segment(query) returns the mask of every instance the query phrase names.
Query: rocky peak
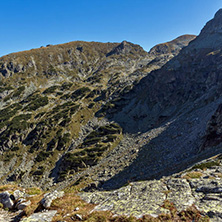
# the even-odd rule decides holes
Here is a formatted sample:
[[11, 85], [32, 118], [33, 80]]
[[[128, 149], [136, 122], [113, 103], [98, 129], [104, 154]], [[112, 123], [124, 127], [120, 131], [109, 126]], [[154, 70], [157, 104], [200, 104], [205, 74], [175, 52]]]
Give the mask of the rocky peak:
[[217, 49], [222, 47], [222, 9], [220, 9], [215, 15], [213, 19], [208, 22], [207, 23], [202, 30], [200, 34], [196, 39], [191, 46], [192, 48], [199, 49]]
[[215, 15], [215, 18], [220, 18], [221, 20], [222, 16], [222, 9], [219, 9]]
[[165, 43], [159, 44], [153, 47], [149, 52], [150, 55], [160, 55], [170, 54], [177, 55], [181, 49], [189, 44], [189, 42], [196, 38], [196, 36], [194, 35], [183, 35], [171, 41]]
[[114, 55], [126, 54], [130, 53], [134, 54], [135, 53], [142, 53], [143, 55], [147, 54], [143, 49], [141, 46], [133, 44], [134, 43], [128, 42], [124, 40], [125, 41], [123, 41], [116, 47], [107, 54], [107, 57]]
[[222, 9], [220, 9], [215, 15], [213, 19], [209, 21], [203, 29], [201, 33], [207, 33], [211, 34], [216, 33], [222, 33]]

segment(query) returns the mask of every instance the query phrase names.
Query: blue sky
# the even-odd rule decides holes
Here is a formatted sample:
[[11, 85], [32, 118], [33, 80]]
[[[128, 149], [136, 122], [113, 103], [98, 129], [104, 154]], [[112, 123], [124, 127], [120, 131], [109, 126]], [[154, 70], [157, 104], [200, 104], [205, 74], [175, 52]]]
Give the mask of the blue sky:
[[108, 42], [119, 42], [126, 40], [140, 45], [147, 51], [156, 44], [171, 40], [182, 34], [198, 34], [207, 21], [212, 18], [218, 9], [222, 7], [222, 0], [0, 0], [1, 4], [1, 18], [0, 27], [1, 31], [0, 38], [0, 55], [4, 55], [9, 53], [36, 48], [50, 44], [58, 44], [78, 40]]

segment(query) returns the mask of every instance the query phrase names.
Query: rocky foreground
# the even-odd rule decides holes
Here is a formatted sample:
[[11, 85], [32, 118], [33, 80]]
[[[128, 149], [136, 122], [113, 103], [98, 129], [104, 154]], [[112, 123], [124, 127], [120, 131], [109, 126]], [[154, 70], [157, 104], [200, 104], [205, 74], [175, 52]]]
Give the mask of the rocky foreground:
[[[222, 221], [222, 155], [218, 155], [207, 160], [200, 162], [183, 172], [156, 180], [130, 182], [124, 186], [116, 190], [107, 191], [103, 190], [90, 192], [80, 192], [78, 195], [89, 204], [83, 205], [79, 203], [79, 207], [76, 207], [75, 202], [70, 201], [72, 197], [71, 192], [64, 194], [64, 192], [53, 191], [43, 194], [42, 192], [39, 197], [37, 194], [31, 195], [29, 191], [19, 190], [12, 191], [12, 189], [0, 193], [1, 211], [0, 221], [20, 221], [24, 222], [33, 221], [39, 222], [40, 221], [62, 221], [57, 219], [62, 217], [63, 221], [100, 221], [94, 216], [101, 213], [106, 214], [112, 213], [112, 216], [108, 219], [107, 215], [102, 217], [107, 218], [101, 221], [115, 221], [113, 218], [121, 218], [121, 215], [126, 215], [126, 221], [139, 221], [170, 221], [190, 221], [191, 218], [195, 221]], [[64, 209], [74, 203], [73, 209]], [[57, 204], [64, 199], [65, 204]], [[33, 208], [31, 212], [29, 208]], [[38, 202], [36, 205], [36, 198]], [[3, 210], [8, 209], [9, 211]]]
[[192, 206], [194, 206], [204, 215], [208, 215], [211, 221], [222, 221], [222, 162], [221, 160], [222, 156], [220, 155], [193, 166], [192, 168], [185, 172], [168, 177], [164, 177], [159, 180], [143, 181], [130, 183], [126, 186], [114, 191], [98, 191], [90, 193], [81, 193], [81, 197], [88, 202], [98, 204], [94, 210], [109, 210], [116, 214], [133, 215], [139, 218], [147, 214], [156, 217], [161, 214], [170, 214], [170, 209], [166, 209], [165, 204], [167, 203], [173, 203], [175, 207], [179, 212], [183, 211]]

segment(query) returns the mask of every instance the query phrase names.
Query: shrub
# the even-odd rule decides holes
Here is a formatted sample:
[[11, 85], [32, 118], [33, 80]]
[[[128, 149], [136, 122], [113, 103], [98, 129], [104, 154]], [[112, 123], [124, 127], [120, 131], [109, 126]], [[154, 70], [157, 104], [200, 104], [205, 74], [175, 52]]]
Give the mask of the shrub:
[[48, 98], [49, 97], [44, 96], [46, 97], [39, 97], [41, 96], [38, 97], [34, 100], [29, 103], [25, 108], [25, 110], [29, 111], [33, 111], [36, 110], [41, 107], [45, 106], [49, 103]]
[[214, 166], [218, 166], [221, 164], [217, 161], [210, 161], [212, 162], [207, 162], [195, 165], [195, 166], [191, 168], [193, 169], [201, 169], [202, 170], [213, 167]]
[[37, 162], [40, 162], [45, 160], [53, 153], [49, 152], [42, 151], [40, 152], [39, 153], [35, 159]]
[[22, 86], [20, 87], [14, 92], [12, 96], [15, 97], [17, 97], [21, 95], [25, 89], [25, 86]]
[[192, 178], [190, 179], [200, 178], [203, 174], [200, 172], [189, 172], [184, 176], [187, 177], [189, 178], [187, 179]]
[[77, 99], [75, 100], [79, 99], [84, 98], [82, 97], [86, 96], [86, 93], [92, 91], [87, 87], [83, 87], [79, 89], [78, 89], [71, 94], [71, 98], [73, 99]]
[[45, 94], [50, 94], [56, 92], [54, 91], [60, 87], [58, 86], [52, 86], [48, 88], [42, 93]]
[[26, 189], [26, 193], [29, 195], [38, 195], [42, 193], [42, 192], [39, 188], [33, 187]]

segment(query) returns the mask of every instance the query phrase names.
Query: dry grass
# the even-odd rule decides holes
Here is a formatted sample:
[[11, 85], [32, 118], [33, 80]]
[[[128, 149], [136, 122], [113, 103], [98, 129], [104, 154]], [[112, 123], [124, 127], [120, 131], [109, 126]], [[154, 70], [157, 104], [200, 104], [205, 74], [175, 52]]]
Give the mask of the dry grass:
[[[59, 220], [64, 220], [68, 222], [74, 221], [70, 218], [72, 217], [76, 214], [79, 214], [85, 217], [87, 217], [90, 211], [92, 211], [94, 207], [94, 205], [90, 204], [88, 204], [81, 199], [77, 194], [77, 192], [71, 192], [67, 193], [67, 190], [64, 196], [65, 197], [55, 200], [52, 204], [51, 209], [55, 210], [59, 211], [58, 212], [57, 216], [54, 217], [53, 222], [55, 222]], [[77, 211], [74, 210], [78, 207], [80, 209]]]
[[[203, 217], [199, 211], [193, 206], [189, 208], [185, 211], [178, 212], [173, 203], [172, 203], [167, 200], [164, 203], [162, 207], [169, 210], [171, 214], [162, 214], [155, 218], [149, 215], [144, 215], [142, 218], [138, 219], [132, 216], [114, 216], [114, 214], [109, 211], [93, 211], [95, 205], [87, 203], [80, 198], [78, 194], [79, 189], [86, 185], [83, 183], [81, 183], [77, 186], [73, 186], [66, 189], [64, 197], [54, 200], [49, 210], [57, 210], [57, 213], [52, 222], [56, 222], [60, 220], [68, 222], [78, 221], [75, 217], [76, 213], [83, 217], [83, 221], [90, 222], [145, 222], [161, 222], [165, 221], [172, 222], [176, 221], [179, 222], [188, 222], [192, 221], [199, 222], [209, 222], [209, 217]], [[32, 204], [25, 209], [25, 216], [28, 216], [35, 212], [38, 208], [40, 202], [43, 197], [44, 193], [38, 188], [30, 188], [26, 189], [26, 193], [35, 194], [35, 195], [27, 199], [31, 201]], [[16, 185], [5, 185], [0, 187], [0, 191], [6, 191], [13, 192], [13, 191], [21, 188]]]
[[203, 173], [199, 172], [192, 171], [187, 173], [186, 174], [186, 175], [182, 177], [185, 179], [194, 179], [199, 178], [203, 176]]
[[26, 189], [26, 193], [30, 195], [41, 195], [42, 194], [42, 190], [36, 187], [33, 187]]
[[13, 185], [4, 185], [0, 186], [0, 192], [8, 191], [8, 192], [12, 193], [16, 190], [22, 190], [22, 188], [20, 187], [17, 186], [19, 185], [15, 185], [11, 184]]

